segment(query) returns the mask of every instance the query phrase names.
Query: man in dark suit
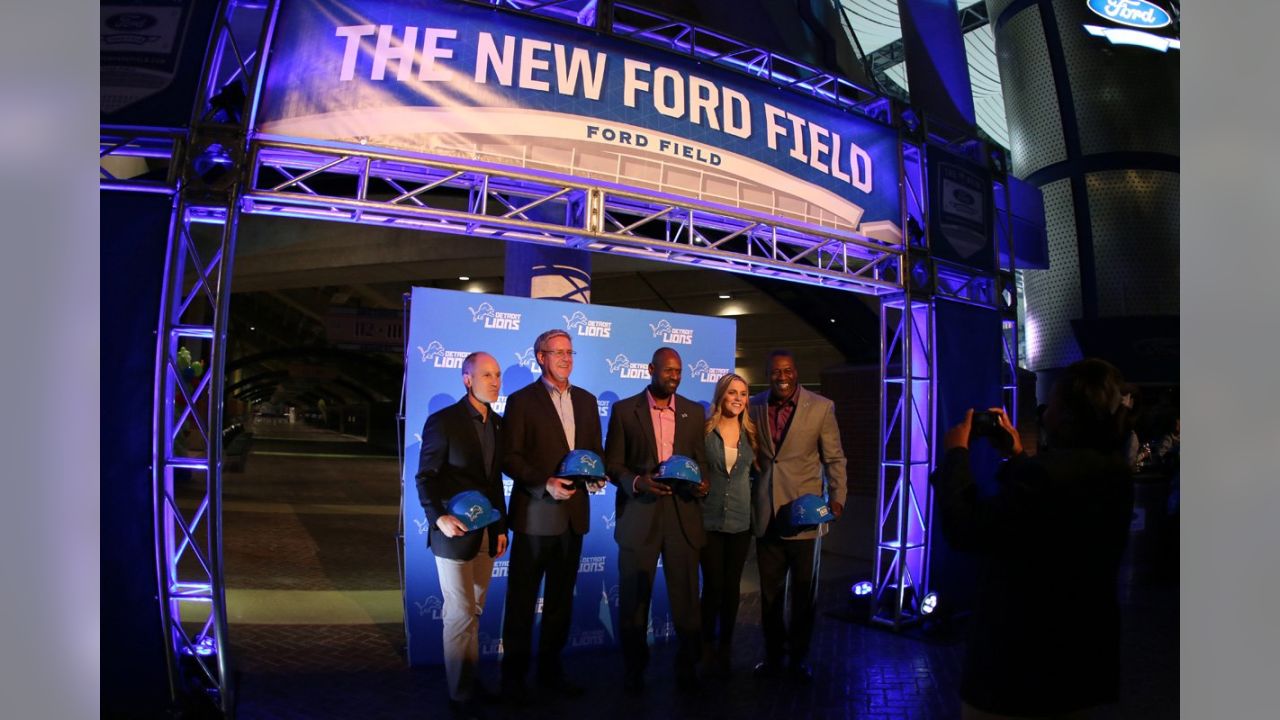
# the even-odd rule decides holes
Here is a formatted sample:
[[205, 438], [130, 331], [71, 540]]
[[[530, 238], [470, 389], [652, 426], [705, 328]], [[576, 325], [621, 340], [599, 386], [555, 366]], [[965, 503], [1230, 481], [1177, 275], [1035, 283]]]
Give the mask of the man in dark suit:
[[617, 402], [613, 407], [606, 444], [606, 467], [610, 481], [617, 486], [615, 539], [619, 544], [621, 638], [625, 669], [624, 690], [634, 694], [642, 691], [648, 658], [647, 631], [651, 594], [660, 554], [679, 644], [676, 663], [677, 684], [682, 689], [691, 689], [696, 681], [695, 666], [700, 650], [700, 619], [698, 573], [699, 551], [705, 542], [701, 503], [710, 483], [704, 478], [700, 485], [674, 487], [652, 477], [659, 464], [674, 454], [691, 457], [705, 468], [704, 411], [701, 405], [676, 394], [681, 379], [682, 361], [676, 350], [664, 347], [656, 351], [649, 366], [651, 384], [640, 394]]
[[[795, 360], [789, 350], [772, 351], [766, 363], [770, 389], [751, 398], [749, 411], [759, 430], [763, 468], [753, 496], [753, 526], [761, 588], [762, 622], [765, 638], [765, 659], [754, 668], [757, 677], [773, 677], [782, 674], [784, 658], [789, 660], [788, 674], [804, 684], [813, 678], [807, 659], [815, 620], [821, 538], [830, 523], [802, 530], [790, 526], [791, 503], [803, 494], [824, 495], [824, 477], [831, 511], [837, 520], [843, 513], [846, 496], [846, 462], [831, 400], [800, 387]], [[783, 616], [788, 593], [791, 606], [789, 627]]]
[[575, 448], [601, 453], [601, 428], [597, 400], [592, 393], [569, 384], [575, 355], [568, 332], [549, 329], [535, 340], [536, 359], [542, 371], [541, 377], [508, 397], [504, 429], [504, 472], [515, 481], [508, 508], [513, 537], [504, 620], [502, 678], [504, 694], [517, 701], [526, 695], [525, 680], [532, 657], [532, 634], [538, 588], [545, 578], [538, 656], [537, 681], [542, 688], [569, 696], [582, 695], [583, 689], [565, 678], [559, 657], [570, 632], [573, 595], [584, 536], [589, 530], [589, 503], [586, 488], [576, 487], [573, 481], [555, 476], [562, 458]]
[[[416, 482], [419, 498], [430, 525], [428, 544], [435, 556], [443, 597], [443, 645], [451, 708], [457, 718], [475, 717], [476, 668], [479, 661], [478, 629], [495, 559], [505, 553], [507, 541], [500, 463], [502, 452], [500, 431], [501, 417], [489, 407], [499, 396], [502, 372], [496, 360], [485, 352], [468, 354], [462, 365], [462, 379], [468, 393], [463, 399], [428, 416], [424, 427]], [[500, 514], [496, 522], [471, 532], [459, 517], [449, 513], [449, 498], [468, 490], [480, 491]]]

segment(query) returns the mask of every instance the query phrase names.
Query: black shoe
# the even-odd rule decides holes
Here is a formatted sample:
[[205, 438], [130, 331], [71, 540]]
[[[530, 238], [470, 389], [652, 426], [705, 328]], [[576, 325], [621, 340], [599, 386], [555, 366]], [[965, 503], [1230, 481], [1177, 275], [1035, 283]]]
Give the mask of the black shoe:
[[531, 698], [531, 694], [529, 689], [523, 682], [511, 681], [504, 681], [501, 688], [500, 699], [507, 704], [516, 705], [524, 705], [530, 702]]
[[482, 684], [478, 683], [473, 688], [471, 698], [476, 702], [482, 705], [490, 705], [497, 704], [503, 701], [504, 697], [503, 693], [495, 693]]
[[575, 684], [569, 681], [562, 675], [557, 677], [539, 678], [538, 684], [540, 688], [563, 697], [570, 698], [575, 698], [583, 696], [586, 691], [583, 687]]
[[732, 653], [730, 647], [723, 646], [717, 651], [714, 663], [715, 672], [722, 678], [728, 678], [732, 676]]
[[629, 674], [624, 678], [623, 689], [626, 694], [632, 696], [637, 696], [643, 693], [645, 684], [643, 676], [639, 674]]
[[484, 720], [484, 716], [479, 711], [472, 701], [459, 701], [450, 699], [449, 704], [451, 715], [454, 720]]
[[781, 662], [776, 660], [766, 660], [754, 665], [753, 673], [756, 678], [767, 679], [778, 678], [783, 672], [783, 667]]
[[807, 684], [811, 683], [813, 676], [812, 668], [805, 662], [793, 662], [788, 669], [788, 674], [791, 679], [801, 684]]

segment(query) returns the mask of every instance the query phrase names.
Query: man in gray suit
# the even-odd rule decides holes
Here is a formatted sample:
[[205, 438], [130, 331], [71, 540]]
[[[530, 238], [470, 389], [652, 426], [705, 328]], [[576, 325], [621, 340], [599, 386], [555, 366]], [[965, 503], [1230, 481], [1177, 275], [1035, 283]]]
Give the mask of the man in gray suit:
[[[830, 508], [837, 519], [842, 515], [846, 496], [846, 465], [832, 400], [800, 387], [794, 356], [787, 350], [775, 350], [768, 356], [767, 371], [770, 389], [751, 398], [749, 411], [759, 430], [763, 470], [754, 492], [752, 528], [756, 537], [766, 655], [754, 670], [758, 677], [771, 678], [786, 673], [804, 684], [813, 678], [807, 659], [816, 613], [816, 599], [820, 562], [820, 539], [828, 525], [822, 524], [815, 529], [790, 526], [791, 503], [802, 494], [824, 495], [824, 475]], [[789, 575], [791, 610], [788, 629], [784, 616]]]
[[615, 538], [619, 546], [620, 594], [620, 635], [625, 667], [624, 690], [631, 695], [641, 693], [649, 654], [646, 635], [652, 591], [658, 560], [662, 558], [669, 599], [679, 644], [676, 661], [676, 678], [679, 689], [692, 690], [696, 680], [696, 664], [700, 651], [700, 609], [698, 591], [699, 550], [705, 543], [701, 502], [710, 487], [707, 478], [697, 485], [682, 482], [669, 485], [653, 477], [660, 463], [677, 454], [692, 458], [705, 468], [704, 411], [701, 405], [676, 394], [682, 376], [682, 360], [675, 350], [665, 347], [654, 352], [649, 368], [652, 383], [640, 394], [615, 402], [609, 423], [605, 459], [609, 479], [617, 488]]

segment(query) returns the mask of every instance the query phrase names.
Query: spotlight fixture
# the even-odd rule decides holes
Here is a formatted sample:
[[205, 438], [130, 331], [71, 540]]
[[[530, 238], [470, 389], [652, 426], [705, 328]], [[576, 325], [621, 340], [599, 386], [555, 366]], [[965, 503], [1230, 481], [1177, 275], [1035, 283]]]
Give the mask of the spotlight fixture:
[[936, 610], [938, 602], [938, 597], [936, 592], [929, 592], [922, 598], [920, 610], [922, 615], [930, 615]]
[[723, 300], [731, 299], [731, 295], [728, 293], [721, 293], [718, 295], [719, 299], [725, 299]]
[[869, 595], [873, 592], [874, 586], [872, 582], [868, 580], [863, 580], [853, 584], [851, 591], [855, 597], [861, 597]]
[[459, 281], [469, 281], [471, 278], [465, 275], [461, 275], [457, 277]]

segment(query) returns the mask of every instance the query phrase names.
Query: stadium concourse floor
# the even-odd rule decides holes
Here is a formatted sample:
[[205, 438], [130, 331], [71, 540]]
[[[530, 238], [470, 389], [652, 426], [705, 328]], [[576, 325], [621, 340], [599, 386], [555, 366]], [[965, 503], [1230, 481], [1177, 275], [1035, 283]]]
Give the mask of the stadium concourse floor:
[[[409, 668], [405, 657], [396, 538], [399, 494], [398, 459], [357, 439], [299, 425], [258, 423], [245, 471], [225, 474], [224, 550], [233, 670], [238, 680], [236, 717], [251, 720], [449, 718], [443, 668]], [[749, 672], [761, 654], [760, 615], [753, 556], [748, 559], [736, 646], [735, 673], [729, 680], [707, 680], [699, 693], [678, 696], [671, 673], [672, 646], [655, 647], [644, 698], [632, 699], [621, 692], [621, 658], [615, 649], [568, 654], [565, 667], [589, 691], [579, 700], [537, 698], [523, 707], [487, 706], [488, 718], [788, 718], [957, 718], [961, 632], [895, 634], [854, 621], [847, 601], [851, 581], [869, 576], [866, 564], [827, 553], [822, 560], [821, 610], [811, 659], [815, 675], [812, 685], [761, 684]], [[1127, 571], [1123, 718], [1176, 718], [1178, 714], [1178, 613], [1176, 580]], [[486, 662], [480, 672], [490, 688], [497, 685], [498, 667]]]

